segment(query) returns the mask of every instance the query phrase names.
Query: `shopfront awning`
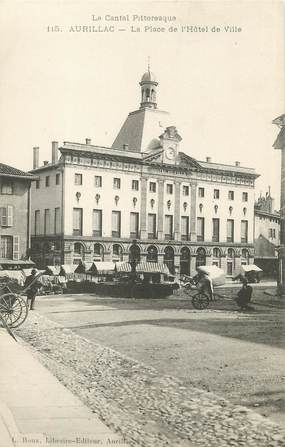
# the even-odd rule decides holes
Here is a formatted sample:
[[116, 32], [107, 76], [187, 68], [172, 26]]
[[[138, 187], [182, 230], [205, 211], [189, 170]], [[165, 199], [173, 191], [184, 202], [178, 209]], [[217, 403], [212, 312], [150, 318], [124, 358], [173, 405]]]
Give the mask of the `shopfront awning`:
[[129, 262], [124, 261], [120, 261], [115, 263], [115, 267], [117, 272], [131, 272], [131, 266]]
[[163, 274], [168, 275], [170, 274], [169, 270], [166, 264], [161, 263], [149, 262], [143, 262], [136, 265], [136, 272], [139, 273], [159, 273]]
[[47, 275], [54, 276], [58, 276], [60, 273], [61, 267], [59, 266], [47, 266], [45, 271], [44, 274]]
[[90, 267], [86, 273], [101, 274], [106, 274], [111, 273], [115, 271], [115, 263], [106, 261], [100, 261], [96, 262], [93, 262]]
[[245, 272], [252, 272], [250, 271], [258, 272], [262, 272], [262, 269], [257, 266], [253, 264], [249, 265], [243, 265], [241, 266], [241, 270]]
[[64, 276], [73, 274], [75, 270], [78, 266], [77, 264], [64, 264], [66, 265], [61, 265], [60, 272], [60, 276]]
[[81, 262], [76, 268], [74, 272], [75, 273], [87, 273], [89, 271], [93, 264], [92, 262]]

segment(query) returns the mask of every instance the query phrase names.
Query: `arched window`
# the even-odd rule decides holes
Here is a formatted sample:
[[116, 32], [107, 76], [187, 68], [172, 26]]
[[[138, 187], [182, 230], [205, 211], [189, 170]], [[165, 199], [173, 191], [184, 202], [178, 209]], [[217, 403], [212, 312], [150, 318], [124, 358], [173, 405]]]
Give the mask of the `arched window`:
[[147, 256], [146, 260], [149, 262], [157, 262], [158, 257], [157, 248], [154, 246], [152, 245], [148, 247], [147, 252]]
[[140, 261], [140, 250], [139, 246], [134, 244], [134, 245], [131, 246], [129, 250], [129, 262], [131, 262], [135, 261], [137, 263], [141, 262]]
[[149, 101], [150, 95], [150, 89], [146, 89], [146, 100]]
[[113, 261], [122, 261], [123, 259], [123, 251], [121, 245], [117, 244], [114, 244], [112, 247], [112, 257]]
[[104, 249], [102, 245], [98, 243], [95, 243], [94, 246], [94, 260], [101, 261], [105, 260], [104, 259]]
[[197, 249], [196, 258], [196, 268], [200, 266], [206, 265], [206, 253], [204, 248], [200, 247]]
[[246, 249], [242, 249], [241, 254], [241, 264], [244, 265], [248, 265], [249, 263], [249, 251]]
[[170, 272], [170, 273], [174, 274], [175, 269], [174, 266], [174, 251], [172, 247], [171, 246], [167, 246], [164, 251], [164, 262], [167, 266]]
[[180, 264], [180, 274], [189, 275], [190, 275], [190, 251], [188, 247], [184, 247], [181, 249]]
[[215, 247], [213, 250], [213, 256], [212, 265], [215, 265], [220, 268], [221, 266], [221, 253], [220, 249]]

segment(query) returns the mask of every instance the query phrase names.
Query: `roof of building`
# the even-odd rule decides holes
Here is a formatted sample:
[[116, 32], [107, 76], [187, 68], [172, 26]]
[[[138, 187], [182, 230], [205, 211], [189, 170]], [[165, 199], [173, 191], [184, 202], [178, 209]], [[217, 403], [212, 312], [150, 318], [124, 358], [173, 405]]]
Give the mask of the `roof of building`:
[[280, 213], [277, 211], [272, 212], [272, 213], [265, 211], [259, 209], [255, 207], [254, 209], [254, 213], [257, 215], [261, 215], [265, 217], [271, 218], [280, 219]]
[[144, 73], [141, 79], [141, 83], [148, 82], [155, 82], [156, 84], [157, 80], [157, 79], [154, 73], [149, 70], [148, 71]]
[[143, 108], [130, 113], [129, 113], [112, 145], [112, 149], [123, 149], [124, 145], [128, 145], [130, 151], [137, 152], [146, 152], [158, 147], [160, 144], [159, 136], [167, 126], [171, 124], [169, 113], [158, 109], [147, 108]]
[[27, 173], [11, 166], [1, 163], [0, 164], [0, 176], [10, 177], [17, 178], [27, 179], [31, 180], [35, 180], [36, 178], [34, 175]]
[[256, 172], [254, 168], [243, 167], [234, 165], [230, 165], [218, 163], [206, 162], [197, 160], [201, 167], [205, 169], [216, 170], [227, 172], [233, 172], [243, 174], [244, 174], [252, 175], [256, 177], [260, 176]]

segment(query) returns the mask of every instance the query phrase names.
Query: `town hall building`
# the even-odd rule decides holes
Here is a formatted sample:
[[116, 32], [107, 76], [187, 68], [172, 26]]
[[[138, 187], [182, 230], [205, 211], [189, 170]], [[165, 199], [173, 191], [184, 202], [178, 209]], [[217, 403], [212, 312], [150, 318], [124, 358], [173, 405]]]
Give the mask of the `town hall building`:
[[59, 148], [57, 142], [52, 142], [52, 160], [39, 167], [39, 148], [34, 148], [34, 164], [32, 173], [40, 179], [32, 184], [32, 258], [40, 266], [59, 264], [76, 264], [82, 261], [89, 262], [94, 260], [115, 261], [129, 260], [165, 262], [172, 272], [192, 274], [199, 265], [218, 265], [230, 276], [239, 272], [241, 264], [254, 263], [254, 186], [257, 175], [254, 169], [240, 166], [238, 162], [233, 165], [212, 162], [209, 157], [204, 161], [197, 160], [180, 150], [182, 137], [172, 121], [169, 113], [158, 109], [157, 98], [158, 81], [149, 68], [140, 81], [141, 99], [139, 108], [128, 115], [111, 147], [104, 147], [93, 144], [89, 138], [84, 143], [66, 142]]

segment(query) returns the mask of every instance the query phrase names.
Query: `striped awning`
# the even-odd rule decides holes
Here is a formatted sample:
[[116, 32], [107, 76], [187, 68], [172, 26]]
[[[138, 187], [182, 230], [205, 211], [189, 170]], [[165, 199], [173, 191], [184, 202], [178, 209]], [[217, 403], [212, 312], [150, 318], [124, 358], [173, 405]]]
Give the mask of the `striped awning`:
[[136, 265], [136, 272], [141, 273], [159, 273], [169, 275], [169, 270], [166, 264], [161, 263], [149, 262], [143, 262]]
[[[141, 262], [136, 265], [136, 272], [139, 273], [160, 273], [164, 274], [169, 275], [169, 270], [166, 264], [161, 263], [149, 262]], [[128, 262], [117, 262], [116, 265], [116, 270], [119, 272], [130, 272], [132, 271], [131, 264]]]
[[129, 262], [124, 261], [120, 261], [115, 263], [115, 267], [117, 272], [131, 272], [131, 266]]

